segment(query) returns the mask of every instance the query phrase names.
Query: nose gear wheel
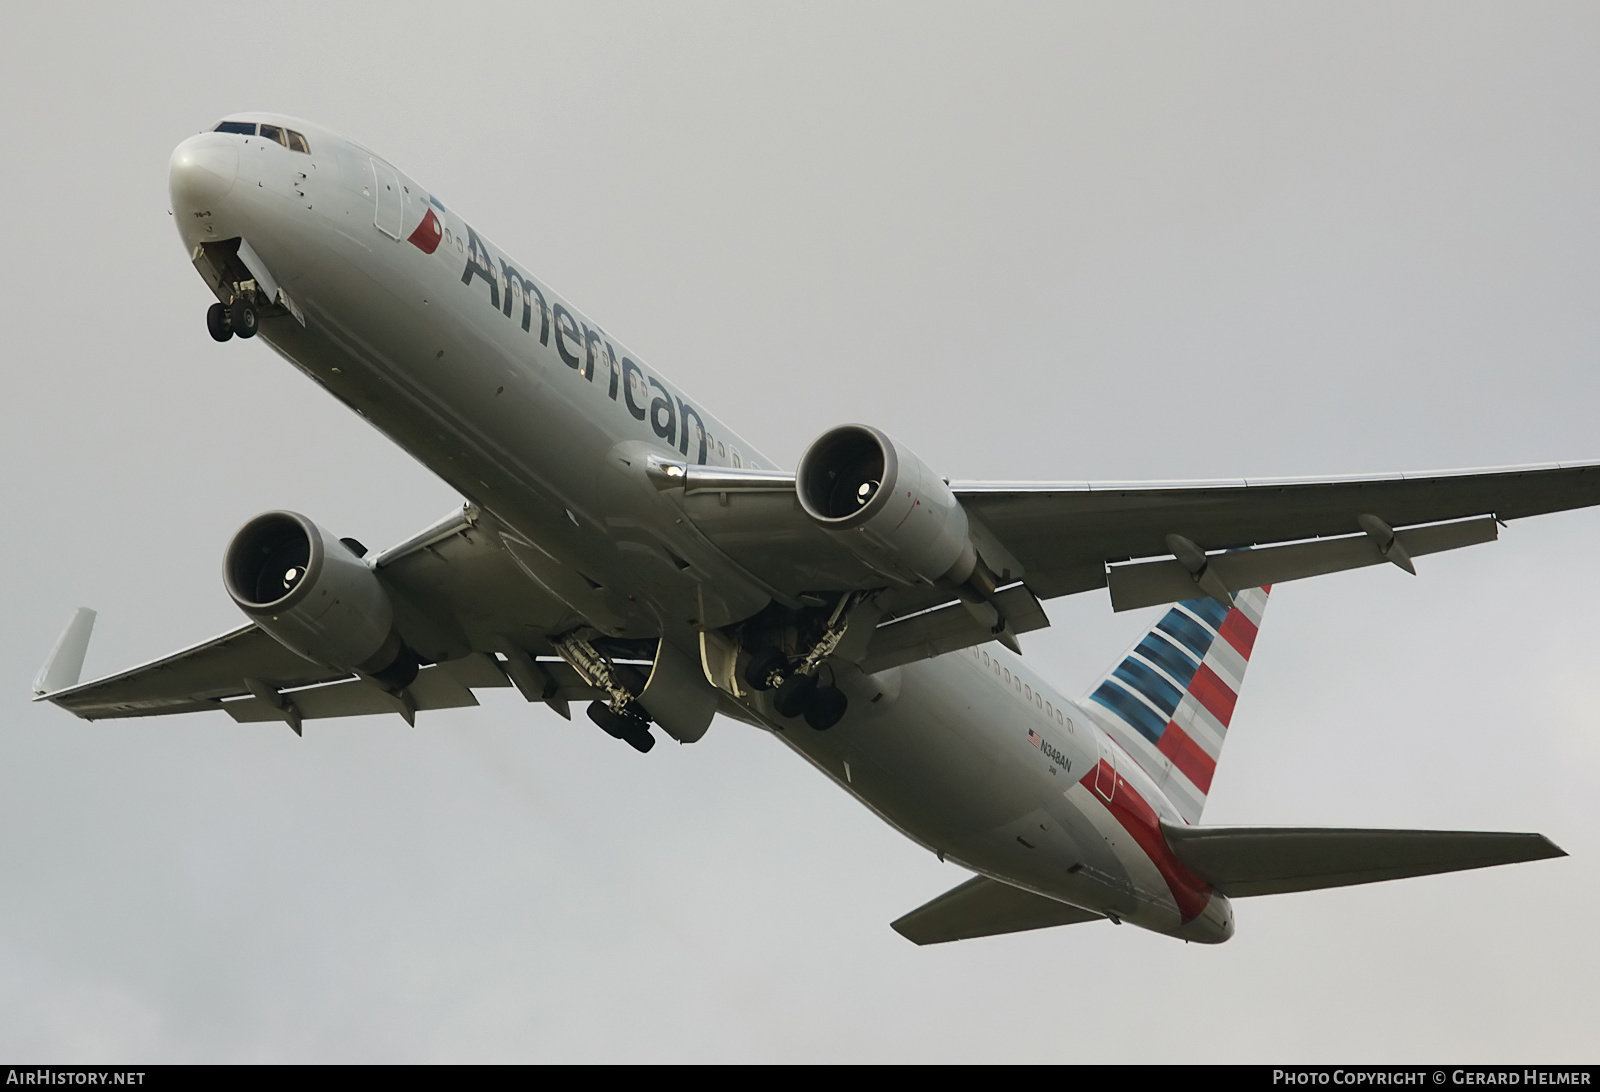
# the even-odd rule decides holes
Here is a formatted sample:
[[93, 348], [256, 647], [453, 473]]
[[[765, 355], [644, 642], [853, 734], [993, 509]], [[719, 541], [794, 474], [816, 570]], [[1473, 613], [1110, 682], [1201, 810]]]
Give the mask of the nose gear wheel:
[[237, 296], [229, 306], [228, 311], [232, 332], [241, 338], [250, 338], [256, 334], [259, 324], [259, 315], [253, 302], [243, 296]]
[[219, 342], [225, 342], [234, 336], [232, 325], [228, 310], [222, 303], [218, 302], [211, 305], [207, 312], [206, 321], [208, 332], [213, 339]]

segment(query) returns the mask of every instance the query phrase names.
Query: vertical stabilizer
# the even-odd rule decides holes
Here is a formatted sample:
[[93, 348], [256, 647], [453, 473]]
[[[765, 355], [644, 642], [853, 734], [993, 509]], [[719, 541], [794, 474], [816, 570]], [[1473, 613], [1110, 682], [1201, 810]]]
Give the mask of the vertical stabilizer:
[[1177, 603], [1093, 689], [1083, 706], [1140, 766], [1153, 777], [1188, 823], [1199, 822], [1270, 592], [1270, 586], [1235, 593], [1233, 608], [1207, 597]]

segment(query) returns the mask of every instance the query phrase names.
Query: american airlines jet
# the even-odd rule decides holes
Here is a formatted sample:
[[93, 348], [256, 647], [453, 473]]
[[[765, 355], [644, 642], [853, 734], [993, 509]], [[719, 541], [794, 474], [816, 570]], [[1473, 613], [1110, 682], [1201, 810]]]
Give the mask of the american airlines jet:
[[[37, 695], [86, 720], [215, 711], [243, 724], [279, 723], [299, 734], [317, 719], [382, 713], [404, 718], [477, 703], [475, 691], [503, 686], [568, 718], [572, 701], [622, 746], [647, 753], [662, 736], [691, 745], [719, 714], [771, 733], [915, 843], [974, 872], [970, 880], [892, 923], [919, 944], [1108, 919], [1207, 944], [1233, 935], [1232, 898], [1316, 889], [1561, 856], [1541, 834], [1204, 826], [1201, 819], [1273, 584], [1382, 563], [1414, 573], [1417, 557], [1494, 540], [1505, 520], [1600, 503], [1600, 465], [1561, 465], [1356, 479], [1129, 483], [954, 482], [876, 427], [845, 423], [822, 434], [786, 472], [394, 164], [340, 135], [291, 117], [239, 113], [177, 146], [170, 164], [170, 202], [186, 254], [212, 295], [205, 322], [217, 342], [257, 338], [460, 491], [463, 507], [398, 545], [376, 552], [293, 511], [270, 511], [245, 523], [224, 551], [223, 584], [248, 621], [238, 629], [135, 669], [79, 684], [94, 612], [75, 615], [34, 685]], [[1058, 693], [1020, 657], [1019, 636], [1049, 625], [1041, 600], [1100, 589], [1116, 610], [1167, 605], [1158, 623], [1081, 699]]]

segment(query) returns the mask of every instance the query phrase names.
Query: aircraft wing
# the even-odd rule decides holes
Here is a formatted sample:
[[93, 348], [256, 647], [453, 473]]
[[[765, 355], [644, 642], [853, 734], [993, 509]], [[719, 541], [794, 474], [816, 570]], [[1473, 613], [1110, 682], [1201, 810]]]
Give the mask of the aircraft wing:
[[[1429, 553], [1493, 539], [1493, 522], [1600, 504], [1600, 464], [1551, 464], [1490, 469], [1326, 479], [1292, 478], [1202, 482], [1098, 483], [951, 483], [957, 496], [1022, 564], [1028, 586], [1044, 598], [1105, 585], [1095, 571], [1126, 560], [1175, 554], [1168, 536], [1181, 536], [1208, 554], [1316, 539], [1345, 540], [1346, 546], [1288, 547], [1297, 553], [1256, 560], [1267, 579], [1245, 574], [1228, 586], [1245, 587], [1393, 560], [1380, 546], [1386, 529], [1419, 541], [1406, 555]], [[1413, 528], [1465, 520], [1480, 517], [1473, 525], [1418, 534]], [[1159, 597], [1141, 602], [1117, 602], [1118, 609], [1168, 601]], [[1111, 570], [1113, 601], [1119, 600], [1117, 569]]]
[[[1600, 464], [1587, 463], [1319, 479], [1301, 478], [1176, 482], [952, 482], [950, 487], [967, 512], [979, 550], [995, 572], [1021, 581], [1041, 599], [1109, 586], [1115, 610], [1170, 602], [1386, 562], [1414, 572], [1413, 557], [1493, 540], [1502, 521], [1600, 503]], [[867, 588], [876, 576], [805, 516], [794, 496], [794, 476], [690, 466], [674, 482], [698, 528], [745, 567], [780, 589]]]
[[599, 697], [567, 663], [552, 656], [542, 636], [566, 623], [571, 610], [522, 575], [496, 539], [495, 528], [474, 511], [461, 510], [376, 558], [375, 565], [394, 596], [397, 614], [404, 613], [435, 664], [423, 668], [402, 699], [356, 676], [301, 658], [253, 623], [154, 661], [89, 683], [76, 683], [94, 613], [80, 610], [39, 677], [35, 694], [85, 719], [119, 718], [221, 709], [240, 722], [283, 720], [299, 731], [301, 720], [393, 712], [410, 719], [419, 710], [476, 705], [473, 689], [516, 686], [529, 701], [545, 701], [565, 715], [568, 701]]

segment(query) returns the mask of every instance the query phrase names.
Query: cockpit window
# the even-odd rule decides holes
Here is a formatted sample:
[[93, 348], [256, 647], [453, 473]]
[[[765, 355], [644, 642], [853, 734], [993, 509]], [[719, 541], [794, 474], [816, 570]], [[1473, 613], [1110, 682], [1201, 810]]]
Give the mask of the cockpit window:
[[260, 136], [265, 139], [277, 141], [281, 145], [287, 146], [286, 136], [284, 130], [279, 126], [268, 124], [260, 124]]
[[218, 132], [229, 133], [251, 136], [256, 135], [257, 127], [255, 123], [232, 121], [222, 121], [216, 125], [214, 131]]
[[287, 130], [288, 146], [291, 151], [309, 154], [309, 147], [305, 137], [298, 132], [291, 130]]

